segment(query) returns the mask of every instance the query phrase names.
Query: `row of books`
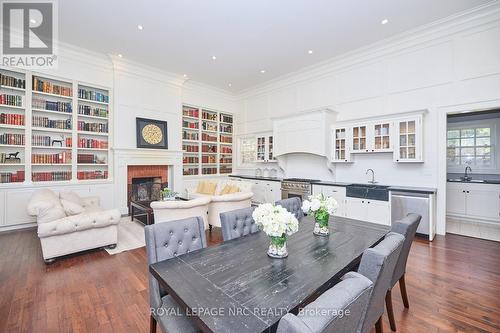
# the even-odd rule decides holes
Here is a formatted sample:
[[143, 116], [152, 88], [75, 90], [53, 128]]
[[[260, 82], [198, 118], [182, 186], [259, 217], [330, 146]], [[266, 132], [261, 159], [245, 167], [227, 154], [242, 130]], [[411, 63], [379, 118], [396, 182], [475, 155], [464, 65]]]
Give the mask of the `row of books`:
[[232, 166], [230, 165], [222, 165], [224, 166], [220, 166], [219, 173], [221, 174], [225, 174], [232, 173]]
[[221, 157], [219, 161], [222, 164], [231, 164], [232, 162], [232, 158], [230, 157]]
[[104, 108], [96, 107], [87, 105], [83, 105], [79, 104], [78, 107], [78, 114], [90, 116], [100, 117], [107, 118], [108, 116], [108, 110]]
[[108, 142], [106, 141], [93, 139], [79, 138], [78, 141], [78, 147], [81, 148], [88, 148], [107, 149], [108, 147]]
[[197, 118], [199, 117], [199, 110], [195, 108], [185, 107], [183, 107], [183, 115], [185, 116]]
[[209, 112], [204, 110], [202, 113], [202, 119], [206, 120], [217, 121], [217, 113], [215, 113]]
[[211, 153], [217, 153], [217, 145], [213, 144], [203, 144], [202, 147], [202, 152]]
[[26, 80], [24, 79], [18, 78], [0, 73], [0, 84], [1, 86], [5, 86], [23, 89], [27, 88], [26, 87]]
[[33, 146], [45, 146], [49, 147], [53, 146], [60, 147], [72, 147], [72, 139], [71, 137], [63, 138], [55, 140], [50, 136], [42, 135], [32, 135], [32, 142]]
[[183, 148], [182, 149], [187, 152], [199, 152], [199, 145], [197, 144], [193, 145], [187, 144], [183, 144]]
[[1, 94], [0, 97], [0, 104], [2, 105], [17, 106], [22, 107], [23, 105], [23, 96], [7, 94]]
[[217, 124], [215, 123], [209, 123], [203, 122], [202, 125], [202, 129], [205, 130], [213, 131], [217, 131]]
[[71, 118], [69, 118], [65, 120], [58, 120], [50, 119], [47, 117], [37, 116], [33, 116], [32, 119], [32, 126], [37, 127], [49, 128], [58, 129], [71, 129], [72, 127], [72, 123]]
[[21, 163], [21, 159], [19, 158], [6, 158], [10, 155], [6, 153], [0, 153], [0, 164], [19, 164]]
[[21, 126], [25, 124], [25, 116], [22, 114], [15, 114], [1, 113], [0, 116], [0, 124], [18, 125]]
[[51, 101], [45, 99], [39, 98], [33, 98], [32, 101], [32, 107], [38, 109], [53, 111], [57, 111], [67, 113], [72, 113], [72, 106], [71, 102]]
[[101, 133], [108, 133], [108, 124], [106, 123], [87, 123], [83, 121], [78, 121], [78, 130], [81, 131], [87, 131]]
[[39, 78], [40, 77], [33, 76], [32, 81], [33, 85], [32, 86], [34, 91], [42, 92], [70, 97], [72, 96], [72, 88], [52, 83], [47, 80]]
[[80, 180], [102, 179], [107, 179], [108, 177], [108, 171], [94, 170], [96, 171], [78, 171], [77, 174], [77, 178]]
[[233, 117], [228, 115], [220, 114], [220, 121], [223, 122], [228, 123], [232, 123], [233, 121]]
[[20, 182], [24, 182], [25, 176], [25, 172], [20, 170], [15, 172], [4, 172], [0, 173], [0, 183], [9, 183]]
[[203, 155], [202, 158], [202, 163], [211, 163], [215, 164], [217, 162], [216, 159], [216, 155]]
[[222, 132], [230, 134], [233, 132], [232, 127], [232, 125], [224, 124], [220, 124], [220, 132]]
[[186, 128], [196, 129], [200, 128], [198, 126], [198, 122], [192, 122], [184, 120], [183, 119], [183, 124], [182, 126]]
[[225, 143], [232, 143], [232, 138], [233, 137], [229, 136], [220, 135], [220, 142]]
[[221, 153], [226, 154], [232, 154], [232, 147], [230, 146], [221, 146], [220, 151]]
[[108, 103], [109, 101], [109, 96], [106, 94], [91, 90], [87, 89], [79, 88], [78, 91], [78, 97], [82, 99], [84, 99], [101, 102]]
[[197, 132], [185, 131], [183, 131], [183, 139], [188, 140], [198, 140], [199, 137]]
[[71, 162], [71, 151], [64, 151], [66, 152], [62, 152], [55, 154], [32, 154], [32, 158], [31, 159], [33, 164], [70, 164]]
[[186, 166], [183, 170], [183, 175], [198, 175], [198, 168], [196, 167], [190, 167], [186, 168]]
[[202, 133], [202, 141], [211, 141], [216, 142], [217, 140], [217, 136], [211, 135], [206, 133]]
[[199, 163], [199, 158], [195, 156], [184, 156], [183, 158], [183, 162], [184, 164], [188, 163], [192, 164], [193, 163]]
[[203, 168], [202, 169], [202, 174], [217, 174], [217, 167], [205, 167]]
[[36, 182], [47, 181], [67, 181], [71, 180], [72, 175], [71, 171], [54, 171], [50, 172], [33, 172], [32, 175], [32, 181]]
[[92, 154], [78, 154], [77, 158], [77, 162], [79, 163], [92, 164], [105, 164], [105, 159], [96, 155]]
[[24, 134], [19, 134], [5, 133], [0, 135], [0, 144], [13, 145], [24, 145], [25, 143], [25, 138]]

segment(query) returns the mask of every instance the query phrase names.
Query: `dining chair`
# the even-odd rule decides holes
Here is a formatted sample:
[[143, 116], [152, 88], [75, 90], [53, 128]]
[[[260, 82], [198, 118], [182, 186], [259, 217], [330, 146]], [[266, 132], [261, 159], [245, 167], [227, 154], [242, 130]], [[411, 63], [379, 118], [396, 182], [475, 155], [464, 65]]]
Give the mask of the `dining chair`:
[[277, 328], [277, 333], [301, 333], [344, 332], [356, 332], [362, 323], [362, 319], [366, 311], [373, 285], [369, 279], [358, 273], [352, 272], [344, 277], [341, 282], [325, 292], [313, 302], [300, 310], [297, 316], [293, 314], [289, 313], [282, 317]]
[[392, 225], [391, 231], [403, 235], [405, 238], [398, 260], [396, 264], [391, 284], [386, 294], [386, 305], [390, 326], [392, 331], [396, 331], [396, 327], [393, 310], [391, 290], [399, 280], [399, 284], [404, 306], [405, 308], [409, 308], [408, 299], [405, 282], [405, 277], [406, 265], [411, 245], [414, 239], [419, 224], [421, 220], [421, 216], [417, 214], [408, 214], [406, 217], [398, 221], [395, 221]]
[[297, 219], [301, 219], [304, 215], [304, 213], [302, 210], [302, 202], [300, 198], [296, 197], [280, 200], [275, 202], [276, 205], [280, 205], [286, 209], [290, 212], [294, 214]]
[[223, 240], [226, 241], [244, 236], [249, 234], [254, 233], [259, 231], [258, 227], [254, 220], [252, 216], [255, 207], [247, 207], [249, 208], [244, 208], [221, 213], [220, 214], [221, 225], [223, 237]]
[[[184, 219], [145, 226], [145, 237], [147, 257], [149, 265], [191, 252], [207, 246], [205, 235], [204, 221], [202, 217], [193, 217]], [[178, 315], [186, 313], [175, 301], [159, 284], [155, 277], [149, 272], [150, 317], [150, 333], [155, 333], [158, 321], [164, 332], [197, 332], [198, 330], [192, 321], [184, 315]]]
[[384, 312], [384, 299], [388, 289], [390, 288], [392, 278], [396, 264], [404, 242], [404, 236], [394, 232], [389, 232], [383, 240], [379, 244], [372, 248], [366, 249], [363, 253], [358, 272], [371, 280], [374, 284], [367, 310], [360, 333], [369, 333], [374, 324], [377, 333], [383, 333], [382, 316]]

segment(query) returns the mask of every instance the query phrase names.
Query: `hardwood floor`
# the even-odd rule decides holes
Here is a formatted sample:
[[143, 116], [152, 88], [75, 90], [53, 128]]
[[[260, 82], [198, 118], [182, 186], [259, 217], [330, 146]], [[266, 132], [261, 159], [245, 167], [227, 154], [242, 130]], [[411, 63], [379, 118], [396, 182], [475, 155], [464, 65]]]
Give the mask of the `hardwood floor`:
[[[111, 256], [102, 249], [68, 257], [48, 266], [43, 263], [39, 242], [34, 229], [10, 233], [0, 234], [0, 332], [147, 332], [149, 328], [149, 306], [146, 257], [144, 248], [137, 249]], [[392, 295], [394, 311], [398, 332], [426, 333], [433, 332], [500, 332], [500, 243], [452, 235], [440, 237], [430, 244], [422, 240], [415, 240], [408, 261], [406, 280], [410, 309], [404, 310], [399, 287], [394, 288]], [[208, 237], [209, 246], [221, 242], [220, 229], [215, 229]], [[383, 326], [385, 332], [390, 332], [388, 318], [384, 315]]]

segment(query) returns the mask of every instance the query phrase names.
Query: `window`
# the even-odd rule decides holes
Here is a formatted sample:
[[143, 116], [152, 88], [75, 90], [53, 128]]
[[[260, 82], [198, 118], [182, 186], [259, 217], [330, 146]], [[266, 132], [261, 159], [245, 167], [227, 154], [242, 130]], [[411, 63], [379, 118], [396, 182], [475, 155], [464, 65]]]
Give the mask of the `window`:
[[255, 136], [251, 136], [253, 137], [243, 137], [239, 139], [239, 164], [240, 166], [244, 166], [255, 163], [256, 151], [256, 140]]
[[474, 166], [478, 168], [493, 168], [493, 163], [492, 159], [493, 149], [491, 142], [492, 134], [492, 128], [490, 127], [483, 126], [479, 127], [457, 128], [447, 130], [447, 157], [448, 167], [459, 166]]

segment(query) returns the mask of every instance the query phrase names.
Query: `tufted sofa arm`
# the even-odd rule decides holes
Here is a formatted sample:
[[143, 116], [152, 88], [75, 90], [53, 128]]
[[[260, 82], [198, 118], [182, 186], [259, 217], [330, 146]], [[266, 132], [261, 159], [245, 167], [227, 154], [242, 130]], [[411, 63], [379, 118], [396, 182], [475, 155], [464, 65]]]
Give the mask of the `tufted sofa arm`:
[[83, 204], [84, 207], [95, 206], [99, 206], [100, 202], [100, 200], [99, 196], [88, 196], [90, 197], [86, 197], [82, 198]]
[[241, 201], [253, 198], [253, 192], [236, 192], [236, 193], [221, 195], [212, 196], [211, 199], [212, 202], [222, 202]]
[[71, 233], [88, 229], [105, 227], [111, 225], [115, 225], [119, 223], [121, 215], [117, 209], [114, 209], [105, 211], [89, 213], [84, 213], [77, 215], [69, 216], [53, 221], [41, 224], [38, 224], [38, 236], [42, 238]]

